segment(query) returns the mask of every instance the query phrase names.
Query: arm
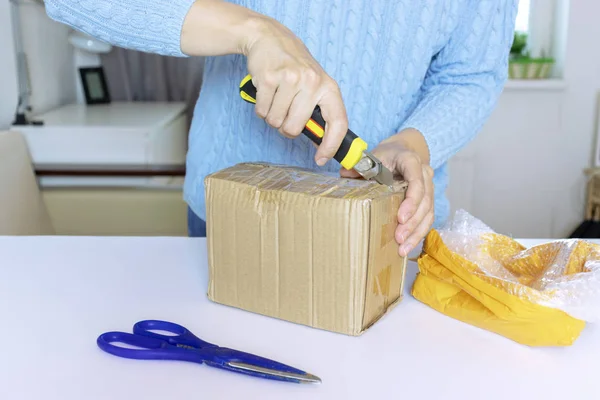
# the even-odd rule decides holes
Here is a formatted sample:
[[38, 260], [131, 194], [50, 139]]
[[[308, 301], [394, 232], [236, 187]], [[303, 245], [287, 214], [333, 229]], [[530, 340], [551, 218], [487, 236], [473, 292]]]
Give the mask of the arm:
[[474, 0], [467, 2], [462, 18], [447, 44], [434, 58], [421, 90], [421, 96], [417, 106], [401, 127], [397, 138], [404, 141], [406, 146], [418, 153], [423, 162], [427, 161], [432, 168], [436, 169], [467, 144], [479, 131], [491, 113], [498, 99], [507, 78], [509, 50], [512, 42], [518, 2], [514, 0]]
[[319, 105], [326, 124], [323, 140], [316, 153], [315, 160], [318, 165], [323, 165], [335, 155], [346, 133], [348, 125], [346, 111], [338, 85], [323, 69], [312, 56], [304, 44], [287, 28], [275, 20], [246, 8], [220, 0], [46, 0], [46, 11], [50, 17], [71, 27], [119, 47], [164, 55], [179, 56], [213, 56], [231, 54], [241, 54], [247, 57], [248, 69], [257, 92], [256, 113], [274, 128], [287, 137], [296, 137], [300, 135], [315, 106]]
[[470, 141], [479, 130], [491, 112], [506, 80], [508, 68], [507, 61], [512, 40], [517, 7], [517, 0], [467, 0], [459, 22], [448, 43], [433, 59], [421, 89], [420, 98], [415, 109], [400, 128], [398, 133], [383, 141], [372, 151], [384, 163], [408, 182], [406, 197], [398, 211], [398, 225], [396, 235], [400, 254], [406, 256], [428, 232], [434, 220], [434, 201], [433, 172]]
[[181, 57], [190, 56], [209, 56], [229, 54], [242, 54], [257, 33], [259, 22], [266, 18], [246, 8], [222, 1], [213, 0], [96, 0], [87, 2], [67, 0], [46, 0], [46, 11], [51, 18], [106, 42], [124, 48], [158, 54]]

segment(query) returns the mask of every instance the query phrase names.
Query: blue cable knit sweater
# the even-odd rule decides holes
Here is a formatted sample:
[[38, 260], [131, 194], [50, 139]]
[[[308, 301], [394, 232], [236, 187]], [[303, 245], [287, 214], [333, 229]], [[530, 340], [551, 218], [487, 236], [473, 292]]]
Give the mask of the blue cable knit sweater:
[[[290, 28], [306, 45], [318, 62], [339, 83], [347, 110], [350, 128], [366, 141], [371, 149], [384, 139], [404, 128], [411, 127], [421, 131], [428, 144], [434, 171], [436, 228], [447, 219], [450, 207], [444, 193], [448, 182], [447, 161], [476, 135], [493, 109], [507, 77], [507, 59], [512, 40], [518, 0], [233, 0], [233, 2], [274, 18]], [[339, 166], [335, 159], [320, 169], [314, 162], [314, 148], [304, 136], [295, 140], [285, 139], [255, 115], [253, 107], [240, 99], [238, 93], [239, 82], [248, 73], [244, 56], [207, 57], [201, 91], [194, 113], [190, 131], [185, 186], [185, 199], [199, 218], [205, 218], [204, 177], [212, 172], [242, 161], [266, 161], [338, 172]], [[173, 56], [185, 56], [180, 49], [180, 29], [193, 0], [46, 0], [47, 14], [54, 19], [119, 47]]]

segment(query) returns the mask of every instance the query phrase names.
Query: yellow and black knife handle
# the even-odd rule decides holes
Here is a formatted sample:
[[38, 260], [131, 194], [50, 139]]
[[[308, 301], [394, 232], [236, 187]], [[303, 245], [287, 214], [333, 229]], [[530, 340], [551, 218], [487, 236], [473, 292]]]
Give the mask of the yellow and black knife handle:
[[[363, 151], [367, 150], [367, 143], [350, 130], [348, 130], [339, 148], [334, 157], [345, 169], [349, 170], [353, 168], [363, 156]], [[324, 134], [325, 122], [321, 114], [320, 107], [316, 105], [311, 117], [306, 124], [302, 132], [306, 136], [316, 144], [320, 146]], [[240, 83], [240, 95], [246, 102], [256, 104], [256, 89], [252, 82], [251, 76], [247, 75]]]

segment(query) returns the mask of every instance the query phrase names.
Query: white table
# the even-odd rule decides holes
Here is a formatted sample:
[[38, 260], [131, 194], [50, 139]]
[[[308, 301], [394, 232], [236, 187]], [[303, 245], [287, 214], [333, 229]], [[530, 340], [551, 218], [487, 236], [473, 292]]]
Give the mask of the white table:
[[[0, 239], [0, 318], [2, 322], [0, 364], [0, 399], [111, 399], [365, 399], [600, 399], [598, 379], [600, 368], [600, 329], [590, 325], [571, 348], [530, 348], [441, 315], [408, 295], [417, 266], [411, 262], [405, 300], [387, 316], [361, 337], [354, 338], [297, 325], [211, 303], [206, 299], [207, 274], [205, 240], [180, 238], [8, 237]], [[95, 340], [100, 333], [110, 330], [130, 330], [135, 322], [144, 319], [163, 319], [180, 323], [208, 341], [266, 356], [311, 372], [322, 378], [322, 385], [297, 385], [263, 380], [186, 362], [128, 360], [112, 356], [98, 349]], [[527, 246], [534, 241], [521, 241]]]

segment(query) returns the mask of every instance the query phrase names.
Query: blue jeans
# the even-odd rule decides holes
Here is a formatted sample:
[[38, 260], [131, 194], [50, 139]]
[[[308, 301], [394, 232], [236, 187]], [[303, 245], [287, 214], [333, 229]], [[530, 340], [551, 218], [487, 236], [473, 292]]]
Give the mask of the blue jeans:
[[201, 219], [188, 207], [188, 213], [187, 217], [188, 223], [188, 237], [206, 237], [206, 225], [205, 221]]

